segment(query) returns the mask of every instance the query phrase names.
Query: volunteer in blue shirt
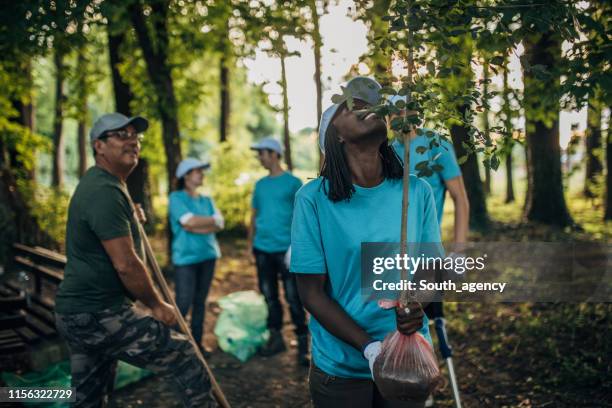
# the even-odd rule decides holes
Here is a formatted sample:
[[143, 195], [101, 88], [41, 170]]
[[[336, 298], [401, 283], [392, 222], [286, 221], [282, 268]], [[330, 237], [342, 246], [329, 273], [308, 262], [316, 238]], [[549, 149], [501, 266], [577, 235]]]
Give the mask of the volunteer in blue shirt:
[[[320, 146], [325, 154], [321, 177], [306, 184], [297, 194], [292, 229], [292, 247], [291, 272], [296, 274], [299, 292], [306, 309], [311, 313], [310, 328], [312, 339], [312, 363], [309, 378], [311, 396], [315, 407], [423, 407], [422, 401], [390, 401], [383, 398], [372, 379], [372, 366], [381, 349], [381, 340], [396, 329], [405, 334], [411, 334], [418, 330], [430, 340], [426, 316], [417, 301], [408, 305], [408, 312], [401, 308], [381, 309], [376, 302], [363, 301], [361, 295], [361, 242], [398, 242], [400, 237], [403, 166], [387, 142], [385, 121], [372, 114], [361, 118], [347, 108], [346, 102], [328, 108], [322, 115], [320, 129]], [[408, 242], [441, 242], [431, 186], [412, 175], [409, 184], [410, 204], [408, 212]], [[378, 103], [380, 85], [371, 78], [355, 77], [345, 87], [353, 96], [356, 111]]]
[[193, 158], [189, 158], [182, 161], [177, 168], [178, 190], [170, 194], [169, 201], [169, 219], [172, 231], [172, 261], [175, 267], [176, 303], [184, 317], [191, 310], [192, 314], [191, 323], [191, 329], [195, 340], [205, 354], [210, 353], [202, 344], [206, 299], [212, 282], [216, 260], [221, 256], [215, 233], [224, 228], [224, 219], [210, 197], [199, 194], [197, 190], [203, 183], [203, 170], [208, 169], [210, 165]]
[[271, 356], [287, 349], [281, 333], [283, 318], [282, 306], [279, 300], [278, 279], [282, 280], [287, 301], [298, 342], [298, 363], [305, 366], [309, 364], [307, 357], [308, 349], [308, 332], [305, 313], [296, 288], [295, 276], [289, 273], [285, 260], [290, 245], [292, 220], [295, 194], [303, 183], [288, 171], [284, 171], [281, 166], [282, 148], [279, 142], [273, 138], [265, 138], [250, 147], [257, 152], [260, 163], [270, 174], [257, 181], [252, 198], [252, 217], [249, 230], [249, 243], [255, 257], [259, 287], [265, 298], [268, 308], [267, 326], [270, 331], [269, 341], [258, 351], [261, 356]]
[[[446, 193], [448, 191], [454, 204], [454, 230], [452, 251], [448, 256], [460, 256], [466, 242], [469, 229], [469, 203], [460, 168], [458, 164], [452, 144], [445, 140], [436, 132], [431, 129], [424, 128], [419, 131], [413, 130], [410, 135], [410, 172], [416, 175], [421, 175], [423, 180], [427, 181], [432, 188], [436, 205], [438, 221], [441, 227]], [[432, 302], [424, 310], [429, 319], [440, 319], [444, 317], [443, 302]], [[399, 159], [403, 161], [404, 153], [403, 136], [392, 130], [396, 134], [392, 146], [398, 155]], [[420, 170], [415, 167], [424, 161], [428, 163], [429, 170], [436, 165], [441, 167], [440, 171], [433, 171], [431, 175], [420, 174]], [[399, 100], [406, 102], [406, 96], [395, 95], [388, 98], [389, 103], [396, 104]], [[426, 406], [433, 406], [433, 397], [426, 402]], [[388, 116], [388, 124], [394, 119], [395, 115]]]
[[[439, 224], [441, 226], [446, 193], [448, 191], [454, 204], [454, 229], [453, 242], [457, 251], [461, 251], [462, 245], [466, 242], [469, 229], [469, 203], [460, 168], [456, 158], [453, 146], [436, 132], [431, 129], [423, 128], [420, 132], [412, 131], [410, 137], [410, 172], [418, 176], [419, 170], [415, 169], [419, 163], [427, 161], [430, 168], [435, 165], [441, 166], [440, 171], [434, 171], [431, 175], [421, 177], [429, 183], [433, 190]], [[403, 137], [397, 135], [392, 145], [401, 160], [403, 160], [404, 150]], [[394, 104], [399, 100], [406, 101], [405, 96], [391, 96], [388, 100]], [[431, 145], [432, 140], [439, 146]], [[390, 115], [389, 121], [393, 119], [394, 115]]]

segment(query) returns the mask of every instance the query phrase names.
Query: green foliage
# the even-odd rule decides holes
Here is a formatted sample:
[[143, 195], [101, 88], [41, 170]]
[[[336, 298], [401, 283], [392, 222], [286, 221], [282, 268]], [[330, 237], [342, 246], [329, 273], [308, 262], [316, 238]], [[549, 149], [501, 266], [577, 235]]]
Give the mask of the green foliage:
[[11, 246], [15, 241], [17, 236], [17, 232], [14, 217], [14, 213], [7, 203], [5, 198], [0, 191], [0, 230], [3, 232], [0, 235], [0, 265], [5, 265], [8, 261], [9, 254]]
[[[471, 66], [474, 62], [474, 53], [477, 48], [484, 55], [494, 73], [505, 61], [504, 55], [531, 36], [540, 36], [550, 32], [562, 40], [576, 41], [579, 37], [576, 15], [579, 11], [573, 3], [558, 1], [545, 2], [531, 1], [518, 2], [510, 1], [478, 2], [471, 0], [448, 1], [442, 0], [399, 0], [392, 3], [382, 21], [387, 22], [387, 32], [369, 39], [371, 44], [376, 43], [376, 53], [385, 55], [388, 62], [392, 56], [406, 63], [411, 74], [400, 78], [392, 78], [394, 85], [401, 88], [396, 91], [385, 91], [386, 94], [400, 93], [416, 103], [413, 108], [421, 120], [414, 118], [407, 123], [419, 124], [425, 120], [443, 133], [454, 125], [467, 128], [470, 139], [465, 147], [468, 153], [480, 152], [484, 154], [486, 167], [496, 167], [500, 161], [496, 157], [500, 152], [488, 136], [489, 132], [483, 132], [474, 125], [474, 111], [483, 112], [492, 96], [482, 94], [474, 80]], [[553, 100], [558, 102], [561, 95], [558, 86], [551, 86], [555, 79], [568, 72], [568, 64], [557, 63], [548, 66], [523, 58], [522, 62], [525, 73], [543, 88], [538, 94], [541, 106], [530, 109], [547, 121], [550, 115], [558, 115], [558, 109], [549, 109]], [[386, 2], [375, 2], [357, 1], [358, 16], [368, 16], [380, 7], [386, 11]], [[503, 127], [488, 130], [511, 137]], [[405, 121], [402, 125], [393, 129], [399, 130], [407, 125]], [[384, 67], [389, 70], [389, 61]]]
[[294, 172], [297, 171], [304, 174], [306, 178], [312, 178], [318, 176], [319, 164], [319, 159], [318, 134], [315, 129], [309, 128], [304, 128], [296, 134], [291, 134], [291, 142], [293, 150], [301, 153], [294, 156]]
[[255, 179], [251, 176], [258, 170], [253, 154], [246, 146], [240, 147], [226, 142], [221, 144], [212, 151], [212, 167], [207, 184], [211, 187], [213, 199], [225, 218], [225, 230], [239, 230], [243, 229], [251, 212], [251, 197]]
[[70, 196], [67, 192], [56, 188], [48, 187], [42, 185], [38, 183], [26, 180], [18, 180], [17, 184], [20, 192], [30, 207], [30, 214], [37, 219], [40, 228], [48, 234], [55, 241], [59, 243], [63, 246], [65, 239], [67, 215]]

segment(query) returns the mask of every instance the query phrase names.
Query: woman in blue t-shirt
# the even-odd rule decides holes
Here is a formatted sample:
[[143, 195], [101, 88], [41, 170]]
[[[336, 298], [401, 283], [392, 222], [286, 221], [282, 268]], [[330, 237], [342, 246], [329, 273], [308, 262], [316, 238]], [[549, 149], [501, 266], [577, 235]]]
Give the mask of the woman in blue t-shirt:
[[[293, 217], [291, 243], [292, 251], [290, 271], [296, 274], [298, 290], [304, 306], [311, 314], [312, 364], [309, 376], [309, 386], [314, 408], [344, 407], [369, 408], [423, 408], [425, 396], [409, 401], [393, 401], [384, 397], [373, 380], [373, 364], [381, 350], [383, 338], [396, 330], [407, 336], [418, 331], [429, 340], [427, 319], [419, 302], [410, 302], [405, 308], [381, 309], [376, 302], [368, 301], [362, 296], [361, 254], [363, 243], [393, 243], [400, 239], [403, 189], [402, 182], [403, 166], [387, 142], [385, 122], [374, 114], [358, 115], [379, 101], [381, 86], [372, 79], [357, 77], [348, 82], [345, 89], [353, 98], [354, 110], [349, 109], [347, 102], [333, 105], [323, 113], [320, 128], [320, 146], [325, 155], [320, 177], [308, 183], [297, 192]], [[410, 202], [407, 216], [410, 220], [407, 239], [411, 243], [439, 243], [440, 239], [433, 195], [428, 183], [412, 175], [409, 182]]]
[[205, 303], [212, 281], [216, 259], [220, 257], [220, 252], [215, 233], [223, 228], [224, 222], [222, 215], [215, 206], [212, 199], [197, 192], [198, 187], [202, 185], [204, 176], [203, 171], [211, 166], [194, 158], [189, 158], [182, 161], [177, 168], [178, 190], [170, 194], [169, 201], [169, 220], [172, 231], [172, 259], [175, 269], [176, 303], [184, 317], [192, 309], [191, 329], [195, 340], [203, 352], [207, 351], [201, 344], [205, 311]]

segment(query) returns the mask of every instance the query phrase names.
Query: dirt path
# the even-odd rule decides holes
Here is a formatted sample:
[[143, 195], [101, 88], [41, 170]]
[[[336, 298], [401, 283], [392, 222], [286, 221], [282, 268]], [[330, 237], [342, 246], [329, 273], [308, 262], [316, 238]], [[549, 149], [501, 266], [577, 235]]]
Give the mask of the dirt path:
[[[583, 311], [572, 310], [573, 305], [565, 306], [565, 312], [559, 313], [559, 305], [538, 306], [521, 304], [498, 305], [455, 304], [446, 306], [448, 334], [455, 353], [454, 362], [460, 385], [463, 407], [612, 407], [607, 395], [612, 391], [611, 346], [606, 339], [612, 325], [612, 305], [590, 306]], [[217, 379], [233, 407], [310, 407], [307, 383], [307, 370], [296, 365], [296, 350], [294, 346], [284, 353], [271, 358], [253, 357], [244, 364], [218, 349], [212, 331], [220, 310], [216, 302], [222, 296], [235, 291], [256, 289], [255, 269], [241, 249], [242, 241], [222, 243], [223, 257], [218, 264], [207, 311], [205, 344], [215, 350], [209, 361]], [[152, 377], [113, 394], [112, 407], [168, 407], [181, 406], [170, 385], [159, 378]], [[446, 384], [436, 395], [436, 407], [454, 407], [450, 386]], [[288, 342], [296, 343], [285, 304], [285, 323], [283, 331]], [[448, 378], [446, 366], [442, 363], [443, 377]]]
[[[307, 369], [296, 365], [296, 343], [287, 307], [284, 303], [284, 322], [283, 333], [289, 347], [287, 352], [268, 358], [254, 356], [244, 363], [220, 350], [217, 346], [213, 331], [220, 309], [217, 303], [219, 298], [233, 292], [244, 290], [257, 290], [257, 284], [255, 267], [245, 255], [243, 249], [221, 242], [223, 256], [216, 267], [215, 276], [208, 300], [205, 327], [205, 344], [214, 350], [208, 362], [232, 407], [309, 407], [309, 397], [307, 389]], [[172, 385], [159, 378], [153, 377], [116, 392], [113, 396], [112, 406], [119, 407], [145, 406], [150, 407], [165, 407], [182, 406], [172, 390]]]

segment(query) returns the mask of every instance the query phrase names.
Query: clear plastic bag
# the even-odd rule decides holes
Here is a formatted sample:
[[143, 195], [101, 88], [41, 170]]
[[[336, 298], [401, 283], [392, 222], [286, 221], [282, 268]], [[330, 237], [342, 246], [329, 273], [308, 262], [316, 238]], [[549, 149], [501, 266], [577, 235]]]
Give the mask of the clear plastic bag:
[[387, 336], [383, 341], [381, 351], [374, 363], [374, 380], [380, 392], [386, 399], [418, 401], [424, 401], [443, 382], [432, 345], [418, 332], [406, 336], [396, 331]]

